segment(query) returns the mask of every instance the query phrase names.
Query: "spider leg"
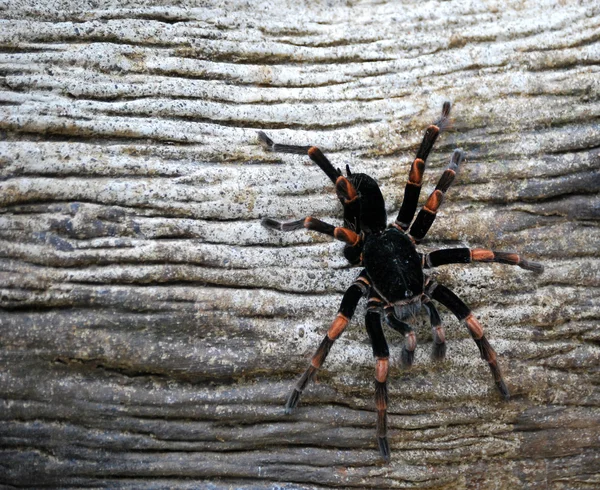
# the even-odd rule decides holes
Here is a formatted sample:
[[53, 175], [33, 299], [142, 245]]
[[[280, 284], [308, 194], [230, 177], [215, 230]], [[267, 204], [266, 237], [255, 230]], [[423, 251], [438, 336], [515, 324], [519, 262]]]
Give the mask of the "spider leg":
[[395, 311], [392, 305], [385, 306], [386, 321], [389, 326], [401, 334], [405, 336], [405, 341], [403, 347], [401, 356], [402, 364], [407, 367], [412, 366], [414, 361], [414, 352], [416, 348], [416, 336], [412, 327], [408, 324], [398, 319], [395, 315]]
[[446, 353], [445, 332], [438, 312], [434, 304], [430, 301], [429, 297], [425, 296], [423, 306], [428, 311], [432, 332], [433, 339], [432, 356], [432, 360], [444, 360]]
[[343, 204], [349, 204], [357, 198], [357, 194], [356, 190], [350, 181], [341, 174], [340, 170], [335, 168], [318, 147], [312, 146], [287, 145], [274, 143], [263, 131], [258, 131], [258, 138], [266, 149], [273, 152], [290, 153], [304, 155], [308, 155], [311, 160], [318, 165], [335, 185], [337, 194]]
[[417, 241], [422, 239], [429, 230], [435, 219], [437, 211], [442, 203], [444, 195], [454, 180], [458, 167], [466, 155], [462, 151], [457, 149], [453, 152], [449, 166], [442, 175], [435, 189], [428, 198], [425, 204], [418, 214], [414, 222], [410, 228], [409, 234]]
[[[318, 165], [335, 185], [337, 195], [344, 207], [344, 228], [337, 228], [310, 217], [303, 220], [287, 223], [281, 223], [269, 218], [263, 220], [262, 224], [267, 227], [284, 231], [295, 230], [303, 227], [324, 233], [344, 241], [350, 245], [344, 252], [346, 257], [352, 264], [360, 263], [360, 255], [362, 248], [357, 237], [359, 232], [360, 200], [357, 192], [350, 180], [342, 175], [340, 170], [335, 168], [318, 147], [314, 146], [304, 146], [276, 144], [263, 132], [258, 131], [258, 138], [268, 151], [308, 155], [312, 161]], [[351, 176], [350, 170], [347, 165], [347, 175]], [[335, 235], [337, 229], [339, 237]]]
[[390, 459], [390, 452], [389, 443], [387, 437], [387, 411], [388, 399], [387, 380], [389, 364], [389, 349], [383, 331], [381, 323], [381, 308], [383, 305], [382, 301], [377, 297], [371, 297], [369, 300], [365, 322], [366, 328], [372, 345], [374, 357], [376, 358], [375, 395], [375, 400], [377, 412], [377, 438], [379, 450], [381, 455], [387, 463]]
[[315, 163], [321, 168], [335, 185], [337, 179], [341, 174], [339, 170], [334, 168], [328, 159], [324, 155], [318, 147], [314, 146], [287, 145], [274, 143], [263, 131], [258, 131], [258, 137], [263, 146], [268, 150], [273, 152], [299, 154], [302, 155], [308, 155], [314, 163]]
[[416, 210], [421, 189], [426, 160], [440, 132], [444, 130], [449, 124], [449, 115], [451, 107], [450, 102], [444, 102], [442, 110], [442, 115], [440, 119], [426, 129], [422, 142], [415, 159], [412, 164], [409, 173], [409, 177], [406, 185], [402, 204], [395, 222], [395, 225], [405, 231], [408, 229], [412, 221]]
[[468, 248], [450, 248], [452, 249], [437, 250], [424, 255], [423, 264], [423, 268], [432, 268], [447, 264], [460, 263], [483, 262], [494, 262], [512, 265], [516, 265], [524, 269], [539, 273], [544, 271], [543, 265], [536, 262], [529, 261], [521, 257], [517, 253], [501, 252], [488, 249], [476, 248], [472, 249]]
[[356, 280], [346, 291], [343, 297], [339, 310], [326, 335], [312, 358], [310, 365], [297, 382], [285, 405], [285, 410], [286, 414], [290, 414], [297, 406], [300, 396], [307, 385], [312, 379], [325, 360], [334, 342], [342, 334], [352, 317], [359, 301], [362, 297], [368, 293], [370, 286], [365, 270], [363, 270]]
[[318, 219], [311, 217], [289, 222], [280, 222], [271, 218], [265, 218], [260, 222], [264, 227], [275, 230], [284, 231], [292, 231], [304, 228], [331, 236], [352, 246], [358, 245], [361, 240], [360, 235], [349, 229], [344, 227], [336, 227]]
[[497, 388], [500, 393], [505, 399], [509, 399], [510, 395], [502, 376], [497, 361], [497, 357], [496, 353], [487, 340], [484, 335], [483, 328], [470, 309], [456, 294], [446, 287], [442, 285], [433, 283], [427, 292], [428, 296], [446, 306], [460, 321], [464, 321], [473, 339], [480, 350], [481, 358], [487, 362], [489, 366]]

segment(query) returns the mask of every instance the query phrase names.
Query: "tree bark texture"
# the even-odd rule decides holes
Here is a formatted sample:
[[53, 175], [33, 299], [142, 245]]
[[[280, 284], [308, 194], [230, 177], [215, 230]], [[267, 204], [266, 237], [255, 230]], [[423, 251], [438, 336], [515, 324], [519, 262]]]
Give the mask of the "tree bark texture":
[[[2, 487], [59, 487], [261, 489], [388, 488], [575, 489], [600, 487], [599, 293], [600, 139], [600, 9], [595, 1], [275, 2], [89, 2], [0, 2], [0, 478]], [[502, 402], [468, 332], [447, 309], [440, 308], [448, 339], [448, 358], [441, 365], [430, 361], [430, 327], [420, 316], [415, 325], [418, 341], [415, 366], [409, 371], [400, 367], [401, 336], [386, 329], [391, 354], [389, 423], [392, 463], [383, 466], [375, 446], [374, 361], [364, 326], [363, 303], [293, 416], [283, 415], [283, 402], [335, 316], [342, 294], [359, 272], [344, 261], [341, 243], [308, 231], [274, 232], [261, 227], [260, 218], [297, 219], [310, 215], [340, 225], [341, 207], [326, 176], [304, 156], [266, 153], [255, 136], [260, 129], [280, 143], [320, 146], [336, 166], [370, 174], [380, 183], [391, 220], [399, 207], [409, 167], [426, 126], [438, 117], [443, 101], [453, 101], [453, 129], [441, 136], [427, 166], [422, 201], [432, 189], [456, 146], [468, 154], [422, 250], [466, 245], [516, 252], [546, 265], [542, 275], [499, 264], [449, 265], [434, 271], [435, 279], [454, 289], [474, 310], [496, 351], [513, 398]]]

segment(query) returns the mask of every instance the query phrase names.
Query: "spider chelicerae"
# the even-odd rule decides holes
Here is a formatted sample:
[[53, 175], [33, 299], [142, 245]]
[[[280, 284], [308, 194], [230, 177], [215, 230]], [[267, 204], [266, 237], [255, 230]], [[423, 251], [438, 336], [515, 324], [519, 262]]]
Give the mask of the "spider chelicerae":
[[312, 217], [284, 223], [268, 218], [262, 220], [262, 225], [273, 230], [290, 231], [304, 228], [328, 235], [346, 243], [344, 254], [350, 264], [363, 267], [355, 282], [346, 290], [336, 317], [313, 357], [308, 368], [297, 382], [285, 405], [286, 413], [291, 413], [297, 405], [301, 394], [325, 360], [335, 340], [339, 338], [349, 323], [361, 298], [366, 295], [368, 299], [365, 323], [376, 361], [375, 374], [375, 399], [377, 414], [377, 440], [380, 453], [386, 463], [391, 458], [387, 434], [387, 423], [389, 350], [382, 327], [382, 320], [405, 337], [402, 353], [402, 365], [412, 366], [416, 344], [416, 337], [412, 327], [404, 321], [416, 314], [422, 306], [428, 314], [433, 334], [432, 358], [441, 361], [446, 353], [445, 333], [434, 300], [445, 306], [465, 325], [479, 349], [481, 356], [488, 364], [498, 391], [506, 400], [510, 396], [497, 362], [497, 355], [484, 335], [483, 328], [470, 309], [452, 290], [428, 277], [423, 270], [454, 263], [493, 262], [519, 266], [530, 271], [543, 272], [543, 265], [522, 259], [518, 254], [479, 248], [454, 248], [439, 250], [424, 254], [417, 251], [416, 246], [425, 236], [436, 218], [436, 214], [465, 154], [459, 148], [453, 152], [448, 168], [444, 171], [436, 187], [413, 221], [421, 189], [426, 160], [438, 136], [449, 124], [450, 102], [444, 102], [440, 119], [426, 129], [422, 142], [410, 169], [402, 204], [395, 222], [388, 226], [384, 200], [377, 182], [365, 173], [354, 173], [346, 166], [347, 176], [342, 175], [316, 146], [300, 146], [276, 144], [263, 132], [259, 132], [259, 140], [270, 151], [308, 155], [325, 173], [333, 183], [344, 210], [344, 226], [337, 227]]

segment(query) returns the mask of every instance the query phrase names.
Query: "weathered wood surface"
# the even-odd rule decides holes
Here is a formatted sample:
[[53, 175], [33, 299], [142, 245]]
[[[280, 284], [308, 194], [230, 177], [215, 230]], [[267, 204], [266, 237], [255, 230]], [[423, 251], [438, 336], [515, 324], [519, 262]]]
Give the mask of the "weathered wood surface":
[[[407, 2], [372, 4], [247, 2], [187, 3], [171, 7], [146, 1], [133, 7], [63, 1], [0, 3], [0, 483], [6, 487], [223, 488], [596, 488], [600, 487], [599, 330], [600, 11], [597, 2]], [[299, 218], [310, 213], [339, 224], [340, 207], [325, 176], [304, 157], [266, 154], [255, 140], [259, 127], [280, 142], [320, 145], [337, 165], [372, 174], [381, 184], [391, 214], [398, 208], [408, 168], [423, 131], [446, 99], [454, 101], [454, 131], [442, 137], [426, 171], [426, 192], [432, 189], [453, 148], [460, 146], [469, 154], [424, 248], [462, 245], [514, 250], [546, 264], [542, 276], [501, 265], [449, 266], [437, 271], [437, 279], [455, 289], [475, 310], [498, 353], [513, 399], [502, 403], [467, 331], [445, 310], [441, 310], [449, 339], [449, 359], [440, 367], [429, 361], [430, 333], [425, 321], [418, 324], [418, 361], [410, 373], [398, 368], [401, 339], [391, 331], [390, 427], [393, 461], [382, 467], [374, 442], [373, 363], [359, 309], [347, 333], [336, 343], [317, 384], [308, 389], [295, 416], [284, 417], [282, 406], [294, 380], [305, 367], [357, 271], [346, 266], [339, 244], [307, 232], [274, 233], [260, 227], [260, 217]]]

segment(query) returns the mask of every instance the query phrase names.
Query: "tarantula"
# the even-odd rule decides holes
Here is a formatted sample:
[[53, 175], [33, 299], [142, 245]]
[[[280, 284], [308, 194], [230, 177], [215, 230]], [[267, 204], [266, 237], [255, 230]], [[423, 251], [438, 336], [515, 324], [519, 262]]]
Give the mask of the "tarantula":
[[389, 361], [389, 351], [382, 327], [382, 315], [390, 327], [404, 335], [405, 340], [402, 351], [402, 365], [412, 366], [416, 344], [416, 337], [412, 327], [403, 320], [416, 314], [422, 305], [428, 314], [433, 334], [432, 358], [439, 361], [445, 357], [446, 349], [445, 333], [437, 310], [432, 300], [437, 301], [449, 309], [465, 325], [479, 349], [481, 356], [488, 364], [498, 391], [506, 400], [510, 396], [498, 365], [496, 353], [484, 335], [483, 328], [467, 305], [451, 290], [426, 276], [424, 270], [451, 263], [494, 262], [519, 266], [530, 271], [543, 272], [543, 265], [525, 260], [515, 253], [509, 253], [480, 248], [454, 248], [439, 250], [424, 254], [417, 251], [416, 246], [425, 236], [433, 223], [445, 193], [452, 183], [465, 154], [459, 148], [453, 152], [448, 168], [444, 171], [435, 189], [431, 194], [413, 222], [421, 189], [426, 160], [438, 136], [449, 124], [450, 102], [443, 103], [441, 118], [426, 129], [422, 142], [410, 169], [402, 204], [395, 222], [388, 226], [384, 200], [377, 182], [365, 173], [354, 173], [346, 166], [347, 176], [342, 175], [316, 146], [300, 146], [276, 144], [262, 131], [258, 133], [261, 143], [270, 151], [308, 155], [325, 173], [333, 183], [344, 210], [344, 226], [337, 227], [312, 217], [284, 223], [268, 218], [262, 219], [262, 225], [273, 230], [291, 231], [303, 228], [328, 235], [346, 243], [343, 253], [351, 265], [364, 267], [354, 282], [346, 291], [336, 317], [313, 357], [310, 365], [297, 382], [285, 405], [285, 413], [291, 413], [297, 405], [301, 394], [325, 360], [335, 340], [339, 338], [349, 323], [361, 298], [368, 295], [367, 311], [365, 321], [376, 362], [375, 373], [375, 399], [377, 414], [377, 440], [380, 454], [387, 463], [391, 459], [387, 434], [387, 410], [388, 400], [387, 381]]

